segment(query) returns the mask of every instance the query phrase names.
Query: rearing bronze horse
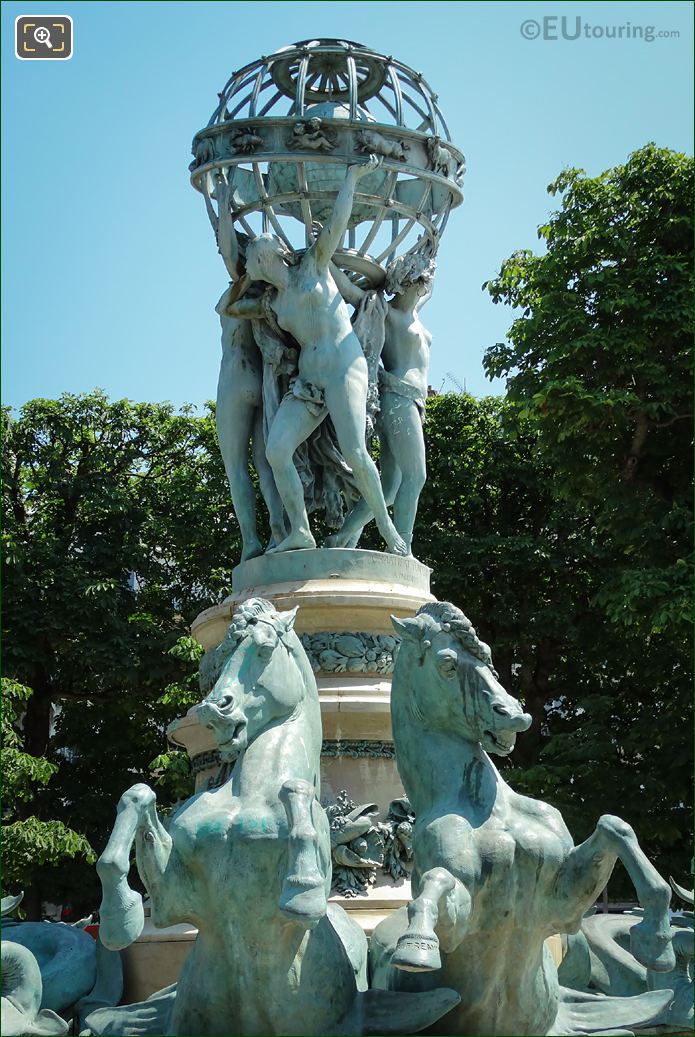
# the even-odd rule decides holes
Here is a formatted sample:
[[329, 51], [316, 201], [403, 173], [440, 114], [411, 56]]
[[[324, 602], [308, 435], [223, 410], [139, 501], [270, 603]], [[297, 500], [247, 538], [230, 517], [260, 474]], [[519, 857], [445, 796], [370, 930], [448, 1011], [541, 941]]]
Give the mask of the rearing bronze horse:
[[675, 965], [668, 922], [669, 888], [645, 857], [629, 824], [604, 814], [590, 838], [576, 848], [559, 812], [548, 804], [514, 793], [498, 772], [487, 753], [506, 756], [532, 720], [502, 687], [492, 666], [491, 653], [461, 611], [447, 602], [423, 605], [414, 619], [392, 620], [402, 639], [393, 676], [391, 699], [394, 738], [400, 777], [417, 817], [414, 834], [413, 902], [381, 923], [374, 932], [371, 955], [374, 985], [392, 989], [423, 990], [438, 984], [455, 989], [461, 996], [460, 1004], [437, 1024], [437, 1034], [538, 1035], [600, 1032], [604, 1028], [624, 1033], [619, 1026], [648, 1025], [670, 1001], [671, 992], [654, 992], [635, 998], [604, 998], [561, 993], [554, 961], [544, 941], [554, 933], [577, 932], [583, 915], [602, 891], [618, 858], [625, 864], [645, 913], [632, 932], [632, 953], [651, 968], [667, 972]]

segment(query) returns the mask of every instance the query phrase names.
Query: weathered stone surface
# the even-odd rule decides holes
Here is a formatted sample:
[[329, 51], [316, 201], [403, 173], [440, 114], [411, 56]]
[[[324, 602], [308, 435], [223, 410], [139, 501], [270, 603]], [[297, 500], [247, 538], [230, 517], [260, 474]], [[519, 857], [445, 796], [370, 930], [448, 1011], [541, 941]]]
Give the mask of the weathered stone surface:
[[271, 554], [243, 562], [233, 570], [233, 588], [235, 593], [244, 589], [311, 580], [363, 580], [373, 584], [386, 583], [407, 586], [428, 595], [430, 583], [430, 569], [413, 558], [385, 555], [379, 552], [344, 548], [319, 548], [311, 550], [301, 550], [275, 555]]
[[[372, 797], [371, 789], [379, 787], [381, 808], [402, 793], [393, 755], [390, 712], [390, 687], [393, 653], [398, 641], [389, 616], [412, 617], [422, 603], [433, 600], [428, 588], [429, 570], [412, 559], [346, 549], [319, 551], [321, 579], [302, 578], [303, 558], [308, 552], [291, 552], [281, 557], [295, 578], [285, 583], [263, 585], [258, 592], [282, 611], [298, 608], [295, 628], [309, 653], [317, 680], [325, 746], [322, 755], [322, 777], [329, 794], [334, 797], [345, 787], [357, 803]], [[254, 592], [248, 587], [198, 616], [191, 631], [206, 649], [203, 690], [208, 692], [215, 673], [214, 652], [226, 633], [232, 615]], [[170, 741], [184, 748], [195, 761], [197, 788], [202, 788], [216, 775], [215, 757], [204, 755], [214, 750], [211, 733], [199, 723], [194, 712], [173, 722], [169, 730]], [[336, 576], [333, 561], [343, 555], [358, 556], [356, 565], [348, 567], [357, 577]], [[388, 579], [376, 580], [372, 574], [378, 565]], [[359, 764], [360, 759], [373, 761], [368, 768]], [[267, 556], [248, 564], [265, 564]]]

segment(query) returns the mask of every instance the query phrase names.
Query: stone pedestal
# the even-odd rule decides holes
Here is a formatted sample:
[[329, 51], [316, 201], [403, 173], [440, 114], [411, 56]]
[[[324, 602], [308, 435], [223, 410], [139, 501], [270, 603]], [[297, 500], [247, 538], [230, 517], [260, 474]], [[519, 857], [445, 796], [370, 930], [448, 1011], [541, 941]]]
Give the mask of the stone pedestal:
[[124, 986], [122, 1004], [131, 1004], [146, 1000], [152, 994], [176, 982], [184, 962], [191, 950], [197, 935], [197, 929], [187, 924], [181, 924], [162, 929], [153, 926], [146, 907], [145, 925], [139, 938], [122, 951]]
[[[156, 992], [177, 981], [182, 966], [197, 936], [197, 929], [186, 924], [160, 929], [153, 928], [146, 908], [145, 926], [141, 937], [122, 952], [124, 972], [124, 989], [122, 1003], [127, 1004], [143, 1001]], [[376, 924], [395, 906], [400, 906], [402, 891], [394, 888], [392, 892], [385, 888], [377, 897], [373, 895], [361, 901], [347, 901], [354, 905], [351, 912], [361, 925], [369, 938]], [[546, 940], [556, 965], [560, 965], [565, 949], [563, 936], [553, 935]], [[655, 1030], [639, 1030], [638, 1033], [655, 1033]], [[345, 906], [345, 899], [331, 898]], [[688, 1031], [672, 1031], [678, 1033]]]
[[[233, 573], [233, 592], [222, 604], [203, 611], [192, 624], [192, 633], [208, 652], [222, 641], [237, 606], [251, 597], [264, 597], [282, 611], [299, 607], [295, 627], [314, 666], [320, 701], [324, 739], [321, 764], [322, 802], [334, 802], [343, 789], [358, 804], [377, 803], [384, 818], [392, 800], [404, 795], [395, 763], [390, 716], [390, 689], [396, 640], [390, 616], [412, 617], [421, 605], [435, 599], [429, 590], [430, 570], [414, 559], [361, 550], [317, 549], [262, 556], [237, 566]], [[395, 882], [381, 871], [367, 893], [355, 897], [334, 897], [371, 933], [376, 923], [393, 909], [409, 901], [410, 889], [408, 881]], [[187, 750], [196, 778], [196, 790], [203, 788], [217, 773], [218, 759], [209, 731], [190, 715], [174, 721], [168, 731], [170, 742]]]

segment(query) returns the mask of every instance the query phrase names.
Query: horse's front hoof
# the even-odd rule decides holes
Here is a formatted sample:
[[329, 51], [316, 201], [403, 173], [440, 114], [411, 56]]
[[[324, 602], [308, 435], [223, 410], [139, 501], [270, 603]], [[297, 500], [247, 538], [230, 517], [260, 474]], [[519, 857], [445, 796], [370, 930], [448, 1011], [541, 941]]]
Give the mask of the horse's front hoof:
[[126, 896], [110, 910], [103, 902], [100, 908], [100, 917], [99, 938], [106, 948], [113, 951], [123, 950], [137, 940], [144, 928], [144, 910], [141, 895], [129, 889]]
[[290, 920], [302, 925], [308, 929], [314, 928], [327, 913], [327, 899], [323, 885], [300, 885], [288, 883], [283, 890], [279, 904], [281, 913]]
[[401, 970], [411, 972], [426, 972], [435, 971], [441, 968], [441, 960], [438, 940], [433, 936], [428, 936], [406, 933], [399, 938], [392, 959], [392, 965]]
[[631, 952], [638, 961], [647, 968], [656, 972], [671, 972], [675, 967], [676, 961], [670, 934], [656, 933], [645, 926], [644, 921], [634, 926], [630, 931], [630, 944]]

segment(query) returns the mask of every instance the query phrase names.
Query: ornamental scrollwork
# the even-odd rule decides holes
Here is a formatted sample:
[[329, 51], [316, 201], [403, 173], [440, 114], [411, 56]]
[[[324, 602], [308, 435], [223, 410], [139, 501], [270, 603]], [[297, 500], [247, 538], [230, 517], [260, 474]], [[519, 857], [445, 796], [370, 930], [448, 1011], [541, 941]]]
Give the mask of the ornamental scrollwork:
[[344, 789], [337, 795], [336, 802], [325, 806], [330, 826], [332, 854], [332, 889], [334, 893], [351, 898], [366, 894], [376, 880], [379, 870], [396, 881], [409, 877], [412, 854], [412, 837], [415, 815], [409, 802], [405, 797], [391, 801], [386, 819], [382, 822], [374, 820], [379, 808], [375, 803], [356, 805]]

